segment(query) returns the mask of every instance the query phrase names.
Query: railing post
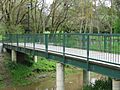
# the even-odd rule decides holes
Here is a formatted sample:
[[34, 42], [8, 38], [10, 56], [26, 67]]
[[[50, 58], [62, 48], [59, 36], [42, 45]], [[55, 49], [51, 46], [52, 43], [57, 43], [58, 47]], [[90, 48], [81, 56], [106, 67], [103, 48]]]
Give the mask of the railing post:
[[65, 64], [65, 38], [66, 40], [65, 36], [66, 36], [64, 32], [63, 37], [63, 61]]
[[91, 35], [87, 34], [87, 69], [89, 72], [89, 51], [90, 47], [89, 49], [90, 41], [90, 36]]
[[17, 49], [18, 47], [18, 34], [16, 34], [17, 44]]
[[107, 37], [106, 36], [108, 35], [104, 34], [104, 52], [106, 52], [107, 42]]
[[12, 42], [13, 38], [12, 34], [10, 34], [10, 38], [11, 44], [11, 50], [12, 48], [12, 44], [13, 40]]
[[3, 40], [4, 35], [2, 35], [2, 44], [4, 44], [4, 38]]
[[18, 35], [17, 33], [15, 38], [16, 38], [15, 44], [16, 42], [17, 46], [16, 50], [18, 50]]
[[26, 47], [26, 34], [23, 35], [24, 41], [24, 52], [26, 49], [25, 50]]
[[37, 35], [33, 34], [33, 48], [35, 51], [35, 44], [36, 36]]
[[5, 37], [4, 41], [5, 39], [4, 44], [5, 42], [8, 46], [8, 36], [6, 36], [6, 33], [4, 39]]
[[34, 54], [32, 55], [35, 55], [35, 46], [36, 36], [37, 35], [33, 34], [33, 46]]
[[46, 58], [48, 58], [48, 34], [45, 34], [45, 48], [46, 54]]
[[85, 49], [86, 49], [86, 41], [85, 34], [82, 34], [82, 48]]
[[10, 43], [12, 46], [12, 34], [10, 34]]
[[9, 36], [6, 34], [5, 33], [6, 43], [8, 45]]
[[6, 41], [5, 41], [8, 46], [8, 36], [5, 34]]

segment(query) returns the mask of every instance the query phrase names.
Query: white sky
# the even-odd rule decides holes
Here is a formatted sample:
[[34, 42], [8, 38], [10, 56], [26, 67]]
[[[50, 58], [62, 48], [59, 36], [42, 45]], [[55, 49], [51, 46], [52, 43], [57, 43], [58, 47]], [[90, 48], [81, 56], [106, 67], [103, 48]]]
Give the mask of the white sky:
[[[105, 5], [109, 7], [111, 6], [111, 4], [109, 0], [100, 0], [102, 3], [105, 1]], [[45, 1], [48, 6], [52, 4], [53, 0], [45, 0]], [[97, 1], [97, 5], [99, 5], [99, 1]]]
[[[110, 0], [100, 0], [101, 2], [101, 3], [105, 3], [106, 6], [109, 7], [111, 6], [111, 4]], [[98, 7], [100, 5], [100, 2], [98, 1], [96, 3]]]
[[50, 5], [51, 3], [52, 5], [53, 0], [45, 0], [46, 4]]

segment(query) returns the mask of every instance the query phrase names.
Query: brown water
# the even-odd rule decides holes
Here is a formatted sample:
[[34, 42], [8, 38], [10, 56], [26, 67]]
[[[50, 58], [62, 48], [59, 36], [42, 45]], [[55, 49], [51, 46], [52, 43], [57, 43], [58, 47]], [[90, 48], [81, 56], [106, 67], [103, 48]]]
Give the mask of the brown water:
[[[55, 83], [55, 79], [51, 78], [53, 79], [47, 78], [42, 81], [41, 82], [32, 84], [27, 86], [17, 87], [12, 88], [0, 89], [1, 90], [55, 90], [55, 86], [56, 88]], [[81, 90], [82, 84], [82, 73], [79, 74], [71, 75], [65, 77], [65, 90]]]
[[[56, 87], [56, 83], [55, 78], [46, 78], [41, 81], [37, 83], [32, 84], [27, 86], [18, 87], [14, 87], [10, 88], [0, 89], [1, 90], [55, 90]], [[82, 72], [78, 73], [80, 74], [76, 74], [65, 76], [65, 90], [82, 90], [83, 82], [83, 78], [82, 80], [83, 76]], [[91, 73], [91, 83], [94, 83], [96, 79], [100, 79], [101, 76], [102, 78], [102, 75], [93, 73]]]

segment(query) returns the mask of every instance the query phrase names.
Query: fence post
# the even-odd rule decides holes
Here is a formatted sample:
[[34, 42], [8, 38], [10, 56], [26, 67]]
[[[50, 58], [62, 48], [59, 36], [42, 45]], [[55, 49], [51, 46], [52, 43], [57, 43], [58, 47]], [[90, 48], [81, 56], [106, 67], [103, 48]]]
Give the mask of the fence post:
[[90, 34], [87, 34], [87, 69], [89, 72], [89, 53], [90, 47], [89, 49], [90, 41]]
[[18, 34], [16, 34], [17, 44], [17, 49], [18, 47]]
[[9, 43], [10, 43], [9, 39], [10, 41], [10, 38], [8, 34], [5, 34], [7, 46], [9, 41]]
[[26, 53], [26, 48], [25, 50], [26, 46], [26, 34], [23, 35], [24, 41], [24, 50]]
[[33, 48], [35, 51], [35, 46], [36, 36], [37, 35], [33, 34]]
[[4, 37], [3, 39], [4, 35], [2, 35], [2, 44], [4, 44]]
[[107, 42], [107, 37], [106, 36], [108, 35], [104, 34], [104, 52], [106, 52]]
[[65, 33], [63, 33], [63, 63], [65, 63], [65, 43], [66, 39], [65, 41], [66, 37]]
[[12, 34], [10, 34], [10, 43], [12, 46]]
[[82, 34], [82, 49], [86, 49], [86, 41], [85, 34]]
[[46, 58], [48, 58], [48, 34], [45, 34], [45, 48], [46, 54]]

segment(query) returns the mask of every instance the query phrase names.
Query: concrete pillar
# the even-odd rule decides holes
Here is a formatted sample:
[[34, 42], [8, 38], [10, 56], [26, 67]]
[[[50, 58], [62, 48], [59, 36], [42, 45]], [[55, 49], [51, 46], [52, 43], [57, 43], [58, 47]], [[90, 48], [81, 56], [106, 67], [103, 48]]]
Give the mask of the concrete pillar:
[[56, 66], [56, 90], [64, 90], [64, 65], [61, 63], [57, 63]]
[[12, 54], [11, 58], [13, 62], [16, 62], [17, 58], [16, 51], [14, 50], [12, 50], [11, 54]]
[[38, 56], [34, 56], [34, 61], [36, 64], [38, 60]]
[[2, 52], [6, 53], [4, 52], [7, 52], [6, 48], [4, 48], [3, 47]]
[[84, 87], [85, 85], [89, 85], [90, 83], [90, 71], [83, 70], [83, 83]]
[[3, 44], [0, 44], [0, 53], [4, 52], [3, 51]]
[[117, 80], [113, 79], [112, 82], [112, 90], [120, 90], [120, 80]]

